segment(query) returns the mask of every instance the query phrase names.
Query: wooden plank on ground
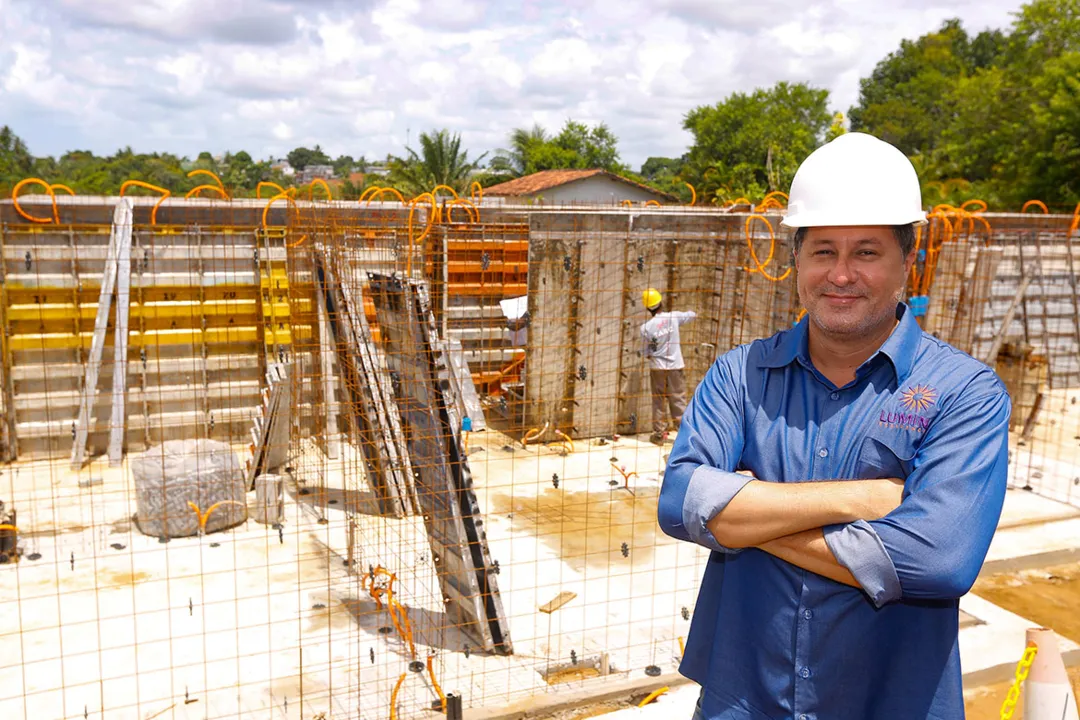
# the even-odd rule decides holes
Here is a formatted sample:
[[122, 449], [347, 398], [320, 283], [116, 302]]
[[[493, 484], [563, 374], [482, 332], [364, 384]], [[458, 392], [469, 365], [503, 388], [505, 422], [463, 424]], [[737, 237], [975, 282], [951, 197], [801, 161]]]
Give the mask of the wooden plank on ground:
[[577, 593], [570, 591], [562, 591], [552, 600], [539, 606], [539, 611], [543, 613], [550, 614], [559, 609], [577, 597]]

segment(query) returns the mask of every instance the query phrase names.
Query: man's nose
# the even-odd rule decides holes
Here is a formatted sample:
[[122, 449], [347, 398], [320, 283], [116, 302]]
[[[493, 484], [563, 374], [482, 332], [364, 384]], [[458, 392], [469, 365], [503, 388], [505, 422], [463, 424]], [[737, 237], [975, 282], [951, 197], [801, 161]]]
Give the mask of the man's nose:
[[855, 282], [855, 275], [849, 259], [846, 255], [838, 255], [836, 261], [829, 270], [827, 278], [832, 285], [841, 286], [845, 286]]

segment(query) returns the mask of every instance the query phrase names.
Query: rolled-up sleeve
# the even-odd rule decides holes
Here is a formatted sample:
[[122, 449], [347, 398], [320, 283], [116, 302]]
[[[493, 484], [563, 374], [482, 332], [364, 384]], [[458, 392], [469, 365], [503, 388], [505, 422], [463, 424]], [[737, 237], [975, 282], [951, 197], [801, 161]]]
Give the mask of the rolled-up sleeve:
[[913, 469], [906, 481], [902, 505], [882, 519], [826, 528], [824, 537], [839, 562], [848, 568], [877, 606], [899, 599], [954, 599], [966, 594], [977, 578], [999, 520], [1007, 485], [1008, 431], [1011, 405], [1007, 392], [989, 371], [976, 377], [951, 406], [935, 419], [913, 460]]
[[671, 537], [696, 543], [715, 551], [736, 552], [719, 544], [706, 526], [752, 478], [734, 472], [740, 460], [744, 444], [742, 404], [746, 347], [740, 347], [725, 354], [712, 366], [698, 387], [686, 411], [666, 469], [658, 503], [658, 520], [663, 531]]

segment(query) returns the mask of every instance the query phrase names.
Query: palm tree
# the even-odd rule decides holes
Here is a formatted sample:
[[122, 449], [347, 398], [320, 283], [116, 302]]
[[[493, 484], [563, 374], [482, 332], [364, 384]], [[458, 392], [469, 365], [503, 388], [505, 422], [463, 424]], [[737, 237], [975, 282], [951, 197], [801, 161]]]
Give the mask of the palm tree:
[[491, 163], [491, 171], [519, 177], [536, 170], [531, 164], [531, 157], [538, 147], [550, 141], [550, 137], [542, 126], [535, 124], [532, 129], [515, 128], [510, 135], [510, 150], [499, 149]]
[[407, 157], [393, 157], [389, 159], [389, 180], [391, 184], [407, 195], [416, 195], [432, 189], [437, 185], [446, 185], [461, 193], [466, 192], [473, 172], [477, 169], [486, 152], [470, 163], [467, 152], [461, 150], [461, 137], [459, 133], [451, 134], [446, 128], [432, 133], [420, 133], [420, 153], [407, 147]]

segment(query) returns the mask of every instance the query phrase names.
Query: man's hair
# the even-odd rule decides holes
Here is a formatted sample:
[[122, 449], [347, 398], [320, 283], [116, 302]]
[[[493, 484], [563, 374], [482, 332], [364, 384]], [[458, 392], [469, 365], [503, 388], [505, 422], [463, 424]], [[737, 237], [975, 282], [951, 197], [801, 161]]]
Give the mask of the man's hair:
[[[915, 226], [910, 224], [892, 226], [893, 234], [900, 246], [902, 257], [906, 258], [914, 247], [916, 235]], [[797, 255], [800, 250], [808, 230], [805, 226], [797, 229], [793, 237], [793, 252]]]

